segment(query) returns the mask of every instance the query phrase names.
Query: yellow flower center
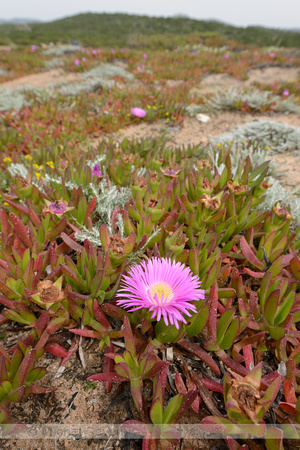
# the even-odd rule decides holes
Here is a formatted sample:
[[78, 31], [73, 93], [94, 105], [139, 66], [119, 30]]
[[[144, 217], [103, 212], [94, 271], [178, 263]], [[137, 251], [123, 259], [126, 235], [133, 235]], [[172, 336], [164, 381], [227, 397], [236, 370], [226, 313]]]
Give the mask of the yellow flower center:
[[172, 289], [167, 283], [163, 282], [159, 282], [152, 285], [149, 291], [152, 298], [154, 298], [155, 294], [156, 294], [159, 301], [161, 301], [162, 295], [164, 295], [164, 299], [165, 301], [167, 297], [167, 303], [169, 303], [172, 299], [173, 298]]

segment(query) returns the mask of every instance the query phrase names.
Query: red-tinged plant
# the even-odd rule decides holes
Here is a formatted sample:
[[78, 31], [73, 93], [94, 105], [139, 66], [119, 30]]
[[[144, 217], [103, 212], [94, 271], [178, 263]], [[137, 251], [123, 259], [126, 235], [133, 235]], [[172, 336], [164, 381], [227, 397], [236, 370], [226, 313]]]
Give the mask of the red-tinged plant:
[[0, 346], [0, 423], [4, 424], [13, 423], [9, 410], [11, 403], [15, 403], [27, 398], [31, 394], [45, 393], [50, 390], [48, 388], [44, 388], [34, 383], [45, 376], [46, 370], [40, 367], [35, 367], [36, 360], [41, 356], [41, 352], [22, 346], [21, 341], [11, 357], [6, 353], [4, 349]]
[[[282, 383], [283, 377], [277, 373], [274, 379], [268, 386], [265, 392], [261, 391], [262, 385], [261, 386], [262, 363], [259, 363], [245, 378], [236, 374], [234, 379], [227, 372], [224, 378], [224, 400], [228, 418], [209, 416], [202, 420], [201, 424], [218, 426], [218, 432], [223, 432], [225, 436], [232, 434], [239, 435], [242, 439], [247, 439], [251, 436], [260, 437], [266, 436], [266, 442], [270, 447], [275, 444], [275, 437], [270, 434], [266, 435], [267, 430], [266, 425], [263, 419], [266, 413], [274, 401], [278, 393]], [[283, 434], [280, 439], [282, 440]]]
[[[118, 279], [123, 266], [124, 266], [125, 260], [118, 261], [114, 268], [108, 252], [102, 257], [100, 252], [97, 248], [93, 247], [89, 241], [85, 239], [84, 246], [79, 245], [63, 233], [62, 237], [68, 246], [77, 251], [77, 265], [67, 254], [64, 259], [64, 263], [60, 267], [67, 281], [77, 292], [91, 295], [97, 298], [99, 302], [103, 302], [104, 298], [108, 299], [113, 296], [118, 286]], [[110, 291], [106, 291], [113, 281], [115, 285]]]
[[145, 405], [142, 393], [143, 380], [154, 376], [162, 371], [169, 363], [160, 360], [153, 351], [147, 351], [147, 348], [144, 354], [140, 355], [137, 353], [135, 340], [128, 318], [125, 316], [124, 321], [123, 332], [126, 350], [124, 351], [123, 355], [114, 353], [105, 354], [115, 362], [115, 372], [107, 373], [102, 373], [88, 377], [88, 380], [92, 381], [117, 382], [129, 381], [130, 383], [132, 396], [135, 404], [143, 419], [147, 417], [145, 410]]
[[152, 425], [134, 420], [127, 421], [122, 425], [122, 429], [130, 432], [144, 435], [143, 445], [143, 449], [160, 449], [171, 450], [177, 444], [180, 438], [180, 433], [176, 428], [170, 425], [177, 423], [187, 409], [192, 405], [196, 398], [197, 392], [193, 389], [183, 394], [181, 393], [172, 398], [165, 409], [165, 396], [168, 367], [165, 367], [160, 374], [155, 376], [153, 383], [153, 400], [150, 409], [149, 414]]
[[227, 309], [223, 312], [218, 321], [217, 315], [219, 307], [218, 306], [218, 295], [217, 284], [215, 283], [211, 290], [209, 298], [210, 306], [210, 314], [208, 323], [208, 327], [210, 334], [210, 336], [205, 343], [206, 350], [213, 351], [217, 353], [220, 351], [228, 350], [240, 334], [246, 329], [252, 318], [252, 315], [244, 319], [236, 315], [236, 311], [235, 308], [231, 308]]
[[114, 339], [119, 338], [123, 336], [123, 330], [117, 331], [113, 330], [102, 309], [96, 299], [93, 301], [92, 299], [88, 299], [82, 313], [82, 324], [93, 329], [71, 329], [72, 332], [78, 335], [90, 338], [95, 338], [100, 339], [99, 347], [102, 349], [106, 346], [110, 347], [111, 343], [110, 339]]
[[[285, 335], [289, 331], [293, 321], [293, 317], [290, 313], [295, 301], [295, 291], [296, 283], [289, 283], [288, 278], [283, 278], [277, 277], [272, 280], [272, 273], [267, 271], [262, 279], [259, 291], [259, 307], [255, 301], [254, 294], [251, 292], [248, 308], [245, 301], [240, 300], [240, 305], [245, 311], [245, 308], [251, 311], [256, 320], [249, 324], [249, 328], [252, 328], [256, 330], [264, 330], [268, 331], [272, 338], [276, 340], [282, 339]], [[295, 317], [295, 321], [299, 320], [298, 313]], [[263, 319], [258, 322], [261, 313]]]

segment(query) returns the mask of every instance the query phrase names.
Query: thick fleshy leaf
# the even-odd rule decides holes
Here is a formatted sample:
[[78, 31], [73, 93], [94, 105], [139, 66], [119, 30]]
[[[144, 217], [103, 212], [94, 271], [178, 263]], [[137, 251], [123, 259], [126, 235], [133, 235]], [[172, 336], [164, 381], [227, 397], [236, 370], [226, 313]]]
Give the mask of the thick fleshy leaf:
[[29, 238], [28, 234], [28, 230], [23, 223], [16, 214], [12, 213], [10, 213], [10, 219], [13, 225], [14, 225], [14, 229], [22, 241], [28, 248], [32, 249], [32, 243]]
[[102, 373], [94, 375], [91, 376], [87, 378], [87, 380], [92, 381], [100, 381], [113, 383], [114, 382], [119, 382], [128, 381], [128, 378], [123, 377], [118, 374], [114, 372], [109, 372], [105, 373]]
[[292, 272], [297, 279], [300, 280], [300, 258], [296, 256], [290, 261], [290, 265]]
[[260, 261], [256, 256], [245, 239], [243, 235], [240, 240], [240, 246], [243, 254], [250, 263], [255, 267], [260, 270], [262, 270], [263, 269], [265, 265], [264, 262]]
[[23, 385], [28, 375], [33, 368], [35, 363], [36, 354], [36, 350], [32, 349], [27, 353], [19, 367], [19, 368], [13, 380], [12, 385], [13, 389], [16, 389], [22, 385]]
[[220, 370], [218, 366], [210, 355], [204, 350], [201, 347], [194, 343], [188, 341], [184, 339], [181, 339], [178, 343], [180, 346], [192, 354], [198, 357], [204, 362], [218, 375], [220, 375]]
[[129, 351], [134, 359], [138, 358], [137, 357], [136, 352], [136, 347], [135, 343], [134, 338], [129, 320], [127, 316], [124, 317], [123, 331], [125, 344], [125, 348]]
[[65, 233], [63, 232], [61, 232], [60, 236], [67, 245], [73, 250], [77, 252], [81, 253], [83, 249], [83, 246], [79, 244], [69, 236]]

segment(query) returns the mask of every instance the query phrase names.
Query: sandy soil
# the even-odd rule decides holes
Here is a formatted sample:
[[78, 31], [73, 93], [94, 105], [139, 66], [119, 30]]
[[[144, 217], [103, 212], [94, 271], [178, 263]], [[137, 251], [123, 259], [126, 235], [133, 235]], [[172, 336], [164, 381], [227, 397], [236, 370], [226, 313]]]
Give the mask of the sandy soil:
[[229, 87], [240, 88], [247, 87], [254, 83], [269, 84], [275, 81], [280, 82], [285, 82], [294, 81], [298, 79], [300, 75], [300, 68], [296, 67], [286, 68], [288, 67], [267, 67], [262, 69], [253, 69], [248, 72], [248, 79], [244, 81], [240, 81], [231, 75], [227, 74], [210, 74], [202, 79], [198, 87], [194, 89], [194, 93], [200, 92], [201, 94], [229, 88]]
[[66, 73], [61, 69], [53, 69], [48, 71], [40, 73], [29, 75], [6, 82], [0, 83], [0, 88], [14, 88], [21, 87], [27, 85], [42, 88], [54, 83], [71, 82], [81, 81], [81, 74], [73, 73]]
[[148, 123], [130, 126], [123, 130], [117, 134], [120, 138], [136, 138], [143, 139], [158, 138], [164, 135], [167, 139], [168, 144], [175, 145], [199, 145], [197, 144], [208, 145], [210, 137], [214, 137], [221, 134], [229, 132], [239, 125], [245, 124], [251, 121], [268, 120], [281, 122], [298, 127], [300, 127], [300, 115], [279, 115], [269, 116], [257, 114], [258, 115], [238, 112], [221, 112], [211, 116], [209, 121], [205, 123], [201, 123], [195, 118], [186, 118], [181, 126], [167, 126], [165, 122]]

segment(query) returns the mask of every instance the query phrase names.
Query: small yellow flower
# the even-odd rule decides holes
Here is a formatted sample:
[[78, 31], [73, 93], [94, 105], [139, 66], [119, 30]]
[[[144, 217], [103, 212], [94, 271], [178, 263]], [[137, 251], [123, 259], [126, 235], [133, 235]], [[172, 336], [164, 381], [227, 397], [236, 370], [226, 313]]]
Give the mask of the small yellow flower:
[[176, 118], [178, 117], [174, 116], [174, 120], [178, 119]]
[[148, 107], [146, 108], [151, 109], [151, 106], [149, 105], [146, 106]]
[[219, 143], [218, 142], [217, 147], [220, 147], [222, 145]]
[[9, 203], [5, 202], [4, 201], [4, 206], [9, 206]]
[[48, 165], [53, 169], [54, 169], [54, 162], [53, 161], [49, 161], [45, 163]]
[[271, 148], [267, 146], [266, 148], [265, 146], [265, 150], [269, 150]]
[[39, 169], [39, 165], [38, 165], [34, 163], [33, 166], [35, 169]]
[[20, 133], [18, 133], [18, 136], [21, 137], [23, 135]]
[[25, 154], [25, 159], [30, 160], [32, 160], [32, 156], [28, 154], [26, 156]]
[[121, 132], [123, 130], [120, 129], [117, 131]]
[[120, 109], [117, 109], [117, 112], [120, 112]]
[[168, 119], [167, 117], [166, 122], [169, 122], [169, 118]]
[[155, 110], [158, 108], [154, 105], [153, 108]]
[[39, 179], [41, 176], [42, 175], [38, 172], [35, 173], [37, 179], [39, 180]]
[[9, 157], [7, 157], [3, 159], [3, 162], [12, 162], [12, 159]]
[[165, 115], [168, 116], [169, 114], [169, 112], [166, 112]]

